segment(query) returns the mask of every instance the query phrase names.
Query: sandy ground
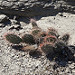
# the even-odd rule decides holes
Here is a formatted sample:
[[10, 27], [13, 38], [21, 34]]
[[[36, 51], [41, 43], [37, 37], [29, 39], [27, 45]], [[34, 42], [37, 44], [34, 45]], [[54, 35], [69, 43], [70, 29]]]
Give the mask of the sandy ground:
[[[27, 24], [23, 22], [19, 22], [21, 23], [21, 27], [22, 27], [24, 28], [18, 31], [14, 29], [15, 30], [9, 30], [10, 25], [9, 27], [9, 25], [3, 28], [0, 28], [0, 75], [75, 75], [75, 63], [70, 61], [68, 61], [67, 66], [63, 67], [60, 66], [56, 68], [56, 70], [53, 69], [53, 67], [56, 62], [52, 61], [49, 61], [45, 56], [41, 56], [41, 57], [37, 59], [30, 57], [28, 53], [26, 52], [19, 51], [14, 49], [9, 45], [8, 46], [8, 42], [7, 42], [4, 40], [3, 40], [2, 36], [7, 32], [13, 32], [17, 34], [26, 32], [24, 33], [27, 33], [32, 28], [30, 23], [28, 24]], [[39, 18], [41, 19], [37, 21], [38, 26], [42, 29], [46, 31], [48, 29], [46, 28], [53, 27], [57, 30], [60, 35], [61, 36], [65, 34], [66, 33], [70, 34], [69, 45], [75, 45], [75, 38], [74, 40], [75, 36], [75, 14], [65, 13], [63, 13], [63, 16], [60, 16], [60, 14], [55, 15], [57, 16], [51, 16]], [[60, 63], [62, 63], [61, 61]]]
[[54, 27], [58, 32], [61, 36], [65, 34], [66, 33], [70, 34], [70, 38], [69, 42], [70, 40], [69, 44], [74, 45], [75, 45], [75, 39], [74, 41], [75, 35], [75, 15], [67, 13], [63, 13], [63, 16], [59, 16], [59, 14], [55, 16], [44, 17], [40, 18], [42, 19], [37, 22], [40, 28], [44, 29], [45, 30], [50, 27]]

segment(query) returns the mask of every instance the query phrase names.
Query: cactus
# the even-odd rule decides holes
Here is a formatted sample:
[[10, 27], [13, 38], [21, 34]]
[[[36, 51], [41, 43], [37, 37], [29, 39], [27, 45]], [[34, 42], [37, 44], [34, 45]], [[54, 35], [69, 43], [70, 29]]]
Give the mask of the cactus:
[[47, 55], [47, 54], [52, 53], [50, 54], [54, 53], [53, 48], [54, 50], [54, 46], [52, 44], [48, 43], [42, 43], [44, 44], [40, 44], [40, 47], [43, 52]]
[[43, 38], [45, 39], [42, 39], [42, 44], [40, 44], [40, 47], [43, 52], [47, 55], [47, 54], [52, 53], [50, 54], [54, 53], [55, 41], [56, 43], [57, 39], [55, 36], [49, 35], [51, 36], [47, 36]]
[[48, 31], [54, 32], [58, 32], [53, 28], [52, 27], [48, 28]]
[[34, 36], [38, 34], [40, 31], [39, 29], [36, 29], [32, 30], [32, 35], [34, 35]]
[[39, 42], [40, 38], [47, 36], [45, 35], [47, 34], [40, 29], [41, 28], [35, 28], [37, 29], [32, 29], [31, 34], [34, 36], [36, 44], [37, 43], [41, 42], [40, 41]]
[[55, 36], [49, 35], [51, 36], [46, 36], [44, 39], [45, 42], [54, 43], [58, 40], [57, 39]]
[[48, 28], [47, 35], [52, 35], [57, 37], [58, 39], [59, 36], [57, 32], [54, 28]]
[[39, 42], [41, 45], [44, 41], [44, 37], [40, 37], [42, 38], [39, 38]]
[[36, 21], [37, 20], [31, 19], [30, 20], [30, 21], [32, 25], [32, 27], [38, 27]]
[[40, 37], [45, 37], [46, 36], [46, 32], [42, 31], [40, 34]]
[[26, 34], [22, 37], [22, 41], [28, 44], [35, 44], [35, 40], [33, 36], [30, 34]]
[[7, 33], [4, 37], [5, 37], [5, 39], [11, 43], [16, 44], [20, 44], [18, 43], [22, 42], [22, 39], [18, 36], [14, 34]]

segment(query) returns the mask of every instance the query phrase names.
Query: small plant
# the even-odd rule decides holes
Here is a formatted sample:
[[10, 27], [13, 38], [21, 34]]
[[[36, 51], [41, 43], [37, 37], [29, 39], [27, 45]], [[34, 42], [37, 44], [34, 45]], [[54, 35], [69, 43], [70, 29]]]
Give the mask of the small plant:
[[34, 36], [36, 44], [37, 43], [39, 43], [41, 38], [46, 36], [46, 33], [39, 28], [34, 28], [36, 29], [32, 29], [31, 34]]
[[37, 45], [28, 45], [26, 46], [25, 46], [21, 49], [25, 51], [29, 51], [36, 50], [37, 49]]
[[68, 52], [65, 54], [69, 55], [68, 51], [67, 51], [63, 48], [68, 47], [68, 42], [70, 35], [68, 34], [63, 35], [60, 39], [58, 32], [53, 28], [49, 28], [46, 32], [42, 31], [42, 29], [38, 27], [38, 26], [35, 20], [33, 19], [31, 19], [32, 27], [33, 27], [30, 33], [31, 34], [25, 34], [21, 37], [23, 38], [21, 38], [18, 36], [14, 34], [8, 33], [5, 35], [5, 39], [11, 43], [14, 44], [18, 44], [22, 43], [20, 44], [25, 43], [26, 46], [23, 46], [22, 50], [27, 51], [31, 51], [35, 50], [36, 52], [36, 50], [46, 54], [46, 55], [56, 53], [54, 54], [59, 53], [61, 53]]
[[50, 36], [46, 36], [44, 39], [45, 42], [54, 43], [57, 41], [57, 37], [52, 35], [48, 35]]
[[38, 27], [36, 21], [37, 20], [31, 19], [30, 20], [31, 25], [32, 23], [32, 27]]

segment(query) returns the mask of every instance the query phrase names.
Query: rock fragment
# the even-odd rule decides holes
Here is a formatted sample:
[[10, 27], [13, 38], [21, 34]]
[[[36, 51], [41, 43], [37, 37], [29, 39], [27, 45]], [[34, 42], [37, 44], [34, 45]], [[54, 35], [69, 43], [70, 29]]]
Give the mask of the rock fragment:
[[8, 17], [6, 15], [2, 14], [0, 14], [0, 23], [3, 23], [9, 21]]

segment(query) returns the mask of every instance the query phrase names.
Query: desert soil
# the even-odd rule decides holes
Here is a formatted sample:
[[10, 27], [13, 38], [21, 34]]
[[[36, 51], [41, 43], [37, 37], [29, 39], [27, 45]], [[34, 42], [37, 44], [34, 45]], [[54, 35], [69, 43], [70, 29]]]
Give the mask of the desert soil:
[[[67, 61], [60, 61], [59, 64], [61, 64], [61, 65], [57, 65], [55, 61], [50, 61], [43, 55], [36, 59], [36, 58], [31, 57], [28, 53], [29, 52], [25, 52], [13, 49], [6, 40], [3, 39], [3, 35], [8, 32], [12, 32], [16, 34], [29, 33], [29, 32], [32, 28], [31, 23], [27, 23], [23, 21], [20, 21], [20, 26], [24, 29], [20, 29], [18, 32], [16, 29], [9, 30], [10, 26], [11, 28], [10, 24], [9, 24], [4, 27], [0, 27], [0, 75], [75, 75], [75, 62], [70, 61], [66, 62]], [[61, 36], [62, 36], [66, 33], [68, 33], [70, 35], [69, 44], [70, 45], [74, 45], [75, 47], [75, 14], [65, 13], [60, 13], [55, 16], [42, 17], [38, 20], [37, 21], [38, 26], [45, 31], [48, 29], [46, 28], [52, 27], [56, 29], [60, 35]], [[66, 66], [62, 67], [64, 66], [60, 66], [63, 65], [64, 65], [65, 62], [67, 63]]]

